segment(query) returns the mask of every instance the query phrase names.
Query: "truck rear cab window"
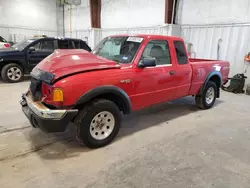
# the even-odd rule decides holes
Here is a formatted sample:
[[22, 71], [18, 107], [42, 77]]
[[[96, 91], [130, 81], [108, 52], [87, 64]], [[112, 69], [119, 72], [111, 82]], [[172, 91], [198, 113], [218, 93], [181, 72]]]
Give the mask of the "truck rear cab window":
[[174, 44], [177, 57], [178, 61], [179, 66], [180, 65], [183, 65], [188, 63], [188, 60], [184, 44], [182, 41], [174, 41]]
[[142, 55], [142, 58], [148, 58], [146, 57], [155, 58], [156, 60], [156, 65], [166, 65], [171, 64], [171, 59], [169, 50], [169, 46], [167, 42], [168, 41], [162, 40], [151, 40], [153, 41], [149, 41]]

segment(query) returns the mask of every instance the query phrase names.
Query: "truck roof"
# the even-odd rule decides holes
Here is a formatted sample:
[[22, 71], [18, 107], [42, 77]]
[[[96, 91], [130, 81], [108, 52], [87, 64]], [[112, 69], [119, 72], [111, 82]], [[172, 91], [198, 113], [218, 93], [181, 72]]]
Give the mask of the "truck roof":
[[121, 34], [117, 35], [112, 35], [109, 37], [117, 37], [122, 36], [133, 37], [137, 36], [135, 37], [150, 38], [170, 38], [176, 40], [184, 40], [180, 37], [172, 36], [162, 35], [146, 34]]

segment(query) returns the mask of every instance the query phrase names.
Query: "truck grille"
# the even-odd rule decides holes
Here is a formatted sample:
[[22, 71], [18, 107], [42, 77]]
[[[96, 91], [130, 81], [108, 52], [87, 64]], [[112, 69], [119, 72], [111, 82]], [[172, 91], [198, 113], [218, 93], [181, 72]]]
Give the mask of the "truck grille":
[[30, 90], [32, 97], [34, 101], [38, 101], [41, 100], [42, 96], [42, 81], [36, 79], [32, 77], [31, 76]]

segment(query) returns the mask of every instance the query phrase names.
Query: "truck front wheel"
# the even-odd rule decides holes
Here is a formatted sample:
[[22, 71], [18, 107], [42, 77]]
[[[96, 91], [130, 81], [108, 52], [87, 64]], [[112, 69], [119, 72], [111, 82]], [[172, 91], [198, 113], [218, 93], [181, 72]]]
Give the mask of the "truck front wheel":
[[217, 93], [217, 87], [215, 83], [211, 81], [208, 81], [208, 82], [205, 88], [201, 94], [196, 96], [196, 103], [199, 108], [203, 109], [207, 109], [211, 108], [214, 104], [216, 99]]
[[103, 99], [98, 99], [87, 105], [80, 111], [75, 120], [76, 130], [76, 138], [79, 143], [91, 148], [96, 148], [104, 146], [110, 143], [116, 136], [119, 131], [120, 127], [121, 117], [121, 113], [119, 109], [116, 104], [111, 101]]

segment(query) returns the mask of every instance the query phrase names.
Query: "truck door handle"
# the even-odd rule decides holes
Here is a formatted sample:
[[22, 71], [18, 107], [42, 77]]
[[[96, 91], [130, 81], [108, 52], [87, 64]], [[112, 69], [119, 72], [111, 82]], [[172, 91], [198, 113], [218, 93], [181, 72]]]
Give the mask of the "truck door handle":
[[175, 74], [175, 71], [169, 71], [171, 72], [168, 74], [173, 75]]

